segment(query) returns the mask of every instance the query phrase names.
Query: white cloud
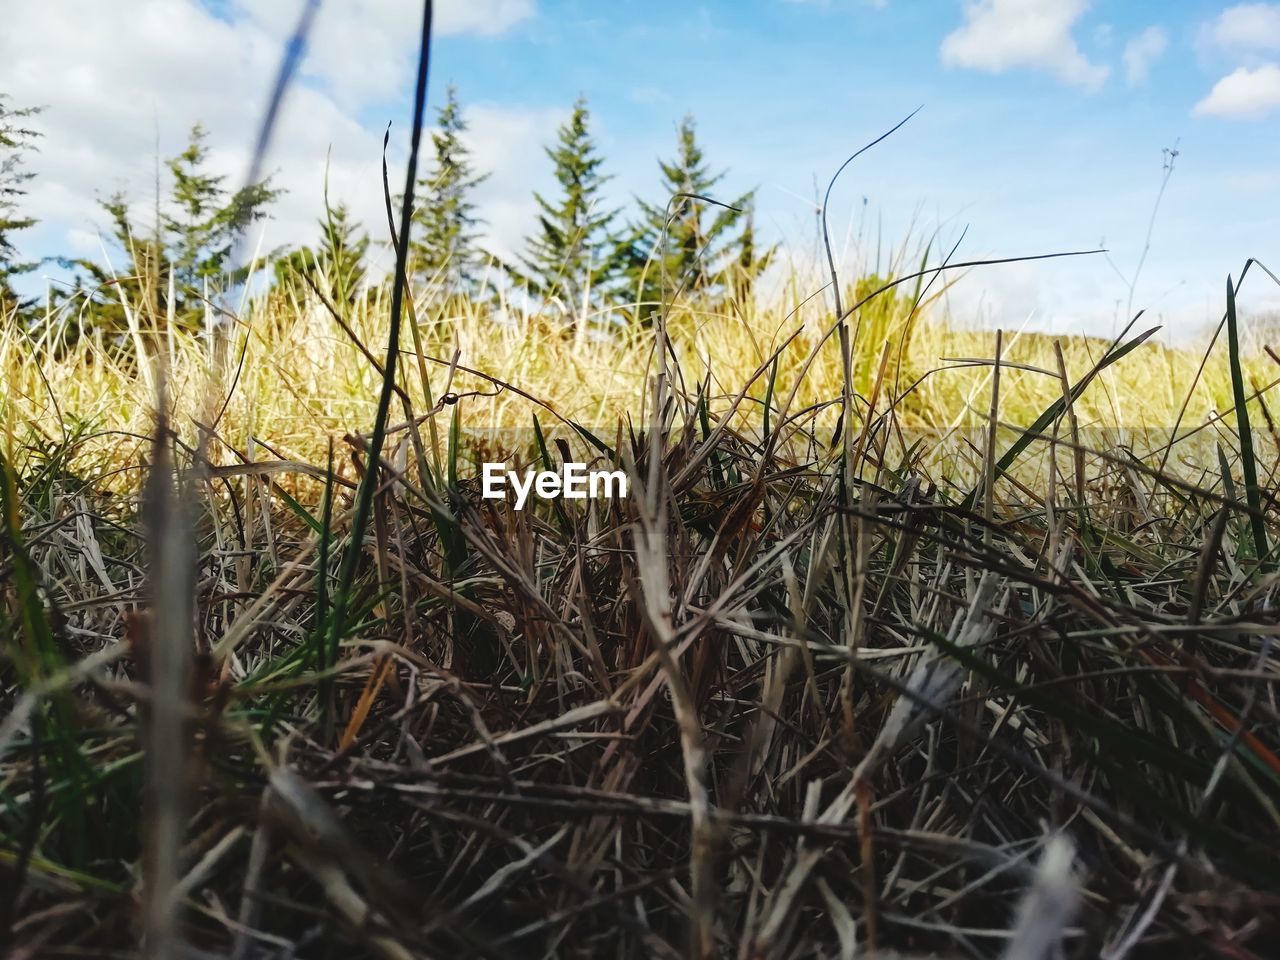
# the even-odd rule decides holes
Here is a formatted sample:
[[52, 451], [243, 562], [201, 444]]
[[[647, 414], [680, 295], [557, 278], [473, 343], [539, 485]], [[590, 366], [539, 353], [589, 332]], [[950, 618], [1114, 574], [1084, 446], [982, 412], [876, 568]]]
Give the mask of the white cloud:
[[996, 73], [1021, 68], [1046, 71], [1068, 84], [1095, 91], [1105, 82], [1109, 72], [1108, 67], [1090, 62], [1081, 51], [1072, 35], [1072, 28], [1088, 7], [1088, 0], [977, 0], [966, 5], [964, 24], [945, 38], [940, 49], [944, 64]]
[[1125, 66], [1127, 83], [1131, 85], [1139, 85], [1145, 82], [1152, 66], [1166, 51], [1168, 44], [1168, 33], [1158, 25], [1147, 28], [1127, 42], [1122, 57]]
[[[0, 32], [0, 62], [5, 64], [4, 87], [15, 105], [46, 105], [36, 124], [45, 135], [27, 165], [36, 175], [23, 209], [41, 221], [38, 255], [56, 251], [98, 255], [97, 231], [107, 225], [96, 198], [122, 188], [134, 201], [140, 223], [152, 221], [157, 157], [171, 157], [184, 147], [189, 127], [198, 120], [207, 128], [211, 171], [228, 176], [228, 186], [236, 186], [245, 172], [263, 107], [281, 55], [281, 37], [291, 29], [297, 3], [254, 3], [256, 11], [288, 9], [276, 25], [240, 16], [219, 20], [197, 0], [60, 0], [56, 3], [16, 3], [5, 7], [5, 29]], [[344, 56], [323, 56], [327, 28], [321, 25], [308, 70], [321, 83], [295, 84], [284, 105], [266, 168], [286, 191], [263, 226], [265, 247], [315, 240], [328, 154], [330, 198], [346, 201], [377, 242], [387, 237], [381, 180], [382, 128], [368, 129], [357, 118], [355, 103], [393, 98], [401, 102], [413, 79], [412, 61], [399, 73], [388, 65], [408, 34], [416, 42], [416, 3], [375, 0], [347, 0], [328, 4], [352, 38]], [[516, 221], [533, 183], [527, 160], [550, 135], [556, 118], [538, 109], [471, 105], [467, 110], [478, 169], [494, 171], [478, 201], [497, 248], [508, 249], [529, 224]], [[533, 0], [447, 0], [437, 3], [439, 33], [492, 32], [529, 14]], [[390, 161], [394, 178], [403, 160], [407, 125], [398, 104], [379, 112], [395, 114]], [[352, 81], [359, 95], [341, 97], [330, 91], [367, 64], [367, 79]], [[518, 138], [519, 148], [505, 148], [493, 129], [500, 127]], [[366, 33], [357, 33], [355, 7], [367, 8]], [[391, 16], [397, 6], [415, 9], [404, 23]]]
[[[420, 33], [421, 0], [343, 0], [324, 4], [315, 20], [303, 69], [305, 75], [319, 79], [343, 105], [357, 107], [402, 95], [412, 82]], [[434, 38], [456, 35], [498, 36], [535, 14], [535, 0], [441, 0], [435, 4]], [[300, 7], [296, 2], [236, 0], [236, 15], [256, 25], [280, 43], [293, 32]]]
[[538, 209], [532, 195], [535, 186], [540, 189], [551, 174], [551, 162], [543, 154], [543, 146], [553, 141], [556, 127], [569, 117], [569, 109], [560, 107], [524, 110], [491, 104], [479, 104], [463, 110], [468, 125], [467, 140], [478, 171], [490, 173], [489, 178], [476, 189], [476, 200], [485, 221], [492, 252], [508, 257], [520, 248], [523, 236], [529, 232], [536, 221]]
[[[535, 11], [535, 0], [444, 0], [435, 7], [439, 17], [436, 28], [442, 36], [469, 33], [492, 36], [504, 32], [517, 23], [533, 16]], [[421, 3], [410, 3], [420, 10]]]
[[1280, 66], [1273, 64], [1265, 64], [1256, 68], [1239, 68], [1218, 81], [1207, 96], [1194, 106], [1193, 116], [1212, 116], [1236, 119], [1255, 119], [1263, 117], [1280, 106]]
[[1280, 50], [1280, 4], [1258, 3], [1246, 3], [1227, 8], [1213, 21], [1205, 27], [1204, 36], [1209, 42], [1223, 48], [1239, 50]]

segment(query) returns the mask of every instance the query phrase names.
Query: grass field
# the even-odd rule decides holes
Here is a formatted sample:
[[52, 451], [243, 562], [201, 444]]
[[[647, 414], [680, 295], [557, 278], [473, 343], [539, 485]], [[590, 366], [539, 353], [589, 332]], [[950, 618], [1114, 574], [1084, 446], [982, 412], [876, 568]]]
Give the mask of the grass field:
[[[212, 455], [218, 463], [237, 463], [259, 439], [288, 459], [323, 465], [329, 439], [370, 428], [377, 405], [390, 290], [375, 285], [335, 316], [331, 305], [284, 295], [241, 305], [234, 323], [217, 326], [214, 334], [168, 327], [165, 316], [146, 309], [152, 295], [147, 288], [105, 292], [129, 302], [133, 326], [111, 335], [78, 329], [74, 302], [44, 328], [23, 332], [11, 323], [0, 329], [0, 366], [6, 381], [5, 420], [21, 439], [51, 444], [77, 434], [67, 454], [98, 481], [113, 485], [114, 471], [136, 469], [154, 426], [156, 363], [168, 368], [171, 424], [188, 444], [196, 443], [199, 424], [218, 420]], [[656, 363], [654, 330], [622, 323], [616, 311], [602, 308], [578, 322], [507, 304], [437, 303], [421, 290], [412, 339], [406, 332], [398, 384], [405, 400], [422, 416], [446, 393], [460, 395], [460, 426], [477, 444], [509, 437], [512, 452], [531, 453], [531, 417], [539, 416], [548, 430], [575, 435], [566, 420], [611, 434], [621, 420], [646, 421]], [[667, 320], [684, 392], [704, 395], [708, 413], [759, 440], [765, 431], [765, 398], [797, 421], [786, 434], [817, 432], [828, 440], [840, 416], [843, 369], [839, 339], [822, 279], [793, 279], [784, 287], [793, 293], [758, 302], [748, 296], [714, 308], [676, 302]], [[879, 381], [877, 417], [891, 410], [895, 429], [931, 441], [915, 461], [938, 465], [962, 449], [944, 439], [988, 429], [996, 332], [958, 326], [943, 319], [943, 273], [931, 283], [904, 282], [869, 302], [850, 319], [852, 377], [859, 417]], [[1215, 437], [1234, 423], [1230, 354], [1219, 318], [1206, 317], [1205, 332], [1170, 345], [1154, 335], [1123, 362], [1110, 366], [1072, 402], [1077, 428], [1111, 443], [1144, 438], [1148, 448], [1184, 434]], [[1063, 380], [1077, 384], [1098, 365], [1111, 343], [1106, 339], [1004, 332], [998, 422], [1014, 431], [1029, 426], [1062, 394]], [[1257, 330], [1242, 322], [1240, 360], [1247, 394], [1265, 391], [1280, 373]], [[1253, 404], [1265, 438], [1270, 413]], [[137, 477], [121, 473], [119, 483], [136, 489]], [[1134, 334], [1158, 325], [1139, 317]], [[851, 285], [866, 297], [879, 286]]]
[[[1168, 341], [1139, 315], [1108, 339], [965, 328], [945, 307], [965, 265], [902, 257], [844, 285], [803, 277], [718, 297], [671, 294], [647, 324], [636, 306], [567, 318], [543, 306], [446, 296], [413, 274], [405, 225], [392, 278], [353, 295], [320, 272], [231, 304], [216, 302], [195, 330], [156, 305], [178, 299], [159, 277], [118, 277], [92, 293], [110, 308], [71, 298], [42, 319], [0, 314], [0, 952], [7, 956], [228, 960], [465, 957], [916, 958], [1266, 958], [1280, 955], [1280, 750], [1276, 387], [1280, 358], [1239, 309], [1232, 280], [1203, 337]], [[483, 462], [556, 470], [571, 462], [628, 474], [629, 496], [597, 500], [534, 499], [525, 510], [481, 495]], [[398, 224], [412, 223], [434, 5], [424, 4], [411, 152]], [[282, 58], [277, 97], [302, 58], [313, 2]], [[275, 107], [265, 119], [247, 183], [259, 184]], [[1251, 260], [1234, 279], [1243, 287], [1280, 280]]]
[[[4, 518], [0, 618], [5, 705], [0, 734], [0, 923], [13, 957], [125, 956], [220, 957], [648, 956], [1269, 957], [1280, 940], [1280, 752], [1277, 654], [1275, 355], [1243, 343], [1233, 295], [1201, 348], [1160, 346], [1139, 320], [1114, 341], [949, 328], [930, 287], [907, 284], [837, 321], [823, 300], [706, 310], [678, 302], [656, 328], [620, 328], [603, 316], [575, 326], [518, 311], [419, 297], [394, 377], [384, 379], [389, 294], [377, 288], [333, 315], [318, 303], [264, 297], [209, 334], [168, 328], [139, 290], [120, 337], [6, 330], [1, 339]], [[478, 497], [477, 460], [555, 464], [577, 458], [630, 471], [631, 497], [612, 501], [541, 501], [520, 513]], [[393, 382], [385, 441], [370, 436], [383, 383]], [[363, 484], [370, 447], [382, 445], [379, 485]]]

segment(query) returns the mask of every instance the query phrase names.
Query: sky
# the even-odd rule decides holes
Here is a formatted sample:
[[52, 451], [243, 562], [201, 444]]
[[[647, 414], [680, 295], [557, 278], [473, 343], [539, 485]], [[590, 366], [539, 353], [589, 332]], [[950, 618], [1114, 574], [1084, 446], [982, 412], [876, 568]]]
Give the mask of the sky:
[[[489, 249], [510, 256], [534, 224], [533, 191], [551, 189], [551, 164], [543, 152], [578, 96], [586, 95], [609, 175], [608, 202], [624, 208], [637, 195], [662, 201], [657, 160], [673, 153], [676, 123], [692, 113], [711, 166], [727, 171], [716, 192], [727, 200], [756, 189], [757, 225], [807, 273], [817, 267], [815, 197], [849, 154], [920, 108], [902, 129], [851, 164], [834, 188], [828, 217], [844, 271], [872, 265], [885, 251], [962, 243], [958, 258], [1010, 257], [1106, 247], [1107, 254], [985, 268], [966, 273], [949, 292], [948, 307], [956, 320], [1060, 332], [1110, 333], [1133, 302], [1175, 335], [1198, 331], [1222, 315], [1225, 282], [1250, 256], [1274, 263], [1280, 228], [1280, 3], [1227, 4], [1216, 0], [745, 0], [701, 3], [671, 0], [438, 0], [429, 99], [438, 108], [450, 82], [459, 90], [476, 164], [490, 175], [477, 194]], [[158, 160], [180, 152], [195, 121], [208, 129], [212, 168], [239, 183], [299, 0], [1, 0], [0, 88], [15, 104], [45, 107], [35, 124], [43, 135], [25, 208], [41, 224], [17, 238], [25, 256], [103, 256], [106, 221], [96, 199], [124, 189], [142, 217], [152, 217]], [[286, 189], [260, 239], [265, 249], [315, 239], [326, 184], [385, 243], [380, 174], [383, 131], [391, 124], [390, 160], [399, 167], [406, 155], [420, 5], [416, 0], [326, 0], [315, 25], [299, 83], [290, 91], [267, 164], [275, 185]], [[1275, 309], [1280, 293], [1251, 276], [1241, 300], [1253, 310]], [[49, 264], [27, 282], [38, 290], [62, 272]], [[1172, 149], [1173, 169], [1156, 207]]]

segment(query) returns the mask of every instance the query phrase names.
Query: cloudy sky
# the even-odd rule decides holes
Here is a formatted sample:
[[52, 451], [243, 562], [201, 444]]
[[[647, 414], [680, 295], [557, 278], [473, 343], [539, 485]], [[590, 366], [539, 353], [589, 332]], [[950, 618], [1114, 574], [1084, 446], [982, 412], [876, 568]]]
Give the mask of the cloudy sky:
[[[1098, 0], [645, 0], [439, 0], [430, 99], [438, 105], [448, 81], [460, 89], [478, 164], [492, 174], [480, 197], [492, 248], [510, 253], [532, 221], [531, 190], [547, 186], [550, 165], [541, 151], [579, 93], [588, 96], [618, 205], [658, 191], [657, 158], [670, 153], [678, 118], [694, 113], [711, 162], [730, 171], [721, 187], [726, 198], [758, 187], [758, 222], [802, 262], [814, 252], [814, 190], [854, 150], [917, 107], [924, 108], [905, 128], [849, 169], [834, 196], [832, 223], [848, 259], [872, 259], [877, 234], [886, 247], [966, 235], [962, 253], [976, 259], [1108, 246], [1107, 257], [993, 268], [964, 278], [951, 305], [959, 314], [1009, 326], [1107, 332], [1125, 306], [1160, 184], [1166, 147], [1179, 152], [1133, 299], [1176, 331], [1197, 328], [1220, 313], [1224, 280], [1250, 256], [1273, 261], [1280, 230], [1280, 3]], [[103, 219], [94, 198], [124, 188], [144, 210], [154, 191], [156, 159], [177, 153], [197, 119], [208, 129], [216, 168], [238, 179], [300, 0], [6, 0], [0, 36], [0, 88], [19, 105], [45, 105], [28, 209], [42, 224], [21, 237], [25, 254], [100, 256]], [[383, 240], [379, 164], [383, 128], [393, 123], [393, 161], [404, 157], [419, 12], [417, 0], [326, 0], [312, 38], [302, 81], [290, 94], [268, 166], [287, 193], [265, 231], [267, 247], [312, 238], [328, 162], [330, 194], [346, 200]], [[1258, 284], [1245, 297], [1257, 308], [1269, 307], [1277, 296]]]

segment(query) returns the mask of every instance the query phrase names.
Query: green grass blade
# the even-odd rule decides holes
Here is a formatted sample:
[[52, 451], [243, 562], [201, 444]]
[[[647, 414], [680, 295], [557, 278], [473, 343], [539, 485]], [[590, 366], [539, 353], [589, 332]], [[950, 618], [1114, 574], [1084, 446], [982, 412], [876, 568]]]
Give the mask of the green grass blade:
[[1255, 557], [1260, 565], [1270, 566], [1265, 522], [1263, 517], [1260, 492], [1258, 484], [1254, 441], [1249, 419], [1240, 349], [1235, 290], [1230, 275], [1227, 280], [1227, 322], [1229, 362], [1241, 457], [1241, 464]]

